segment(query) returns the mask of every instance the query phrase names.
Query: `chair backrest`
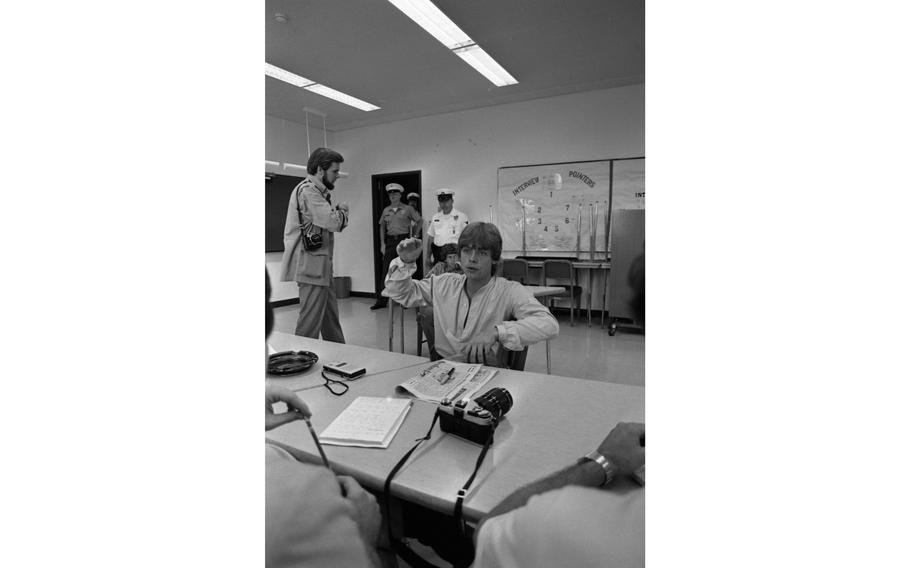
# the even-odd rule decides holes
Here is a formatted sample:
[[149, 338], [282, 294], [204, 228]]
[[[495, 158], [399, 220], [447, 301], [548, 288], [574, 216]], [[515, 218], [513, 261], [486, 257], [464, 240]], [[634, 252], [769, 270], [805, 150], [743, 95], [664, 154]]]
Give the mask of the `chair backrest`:
[[574, 273], [571, 262], [567, 260], [545, 260], [543, 264], [543, 273], [545, 284], [547, 279], [551, 278], [562, 279], [570, 279], [574, 284]]
[[528, 264], [526, 260], [522, 259], [502, 259], [501, 264], [501, 270], [499, 275], [509, 280], [517, 281], [524, 285], [528, 283]]
[[515, 370], [523, 371], [525, 367], [529, 347], [527, 345], [522, 351], [509, 351], [508, 354], [506, 363], [510, 369]]

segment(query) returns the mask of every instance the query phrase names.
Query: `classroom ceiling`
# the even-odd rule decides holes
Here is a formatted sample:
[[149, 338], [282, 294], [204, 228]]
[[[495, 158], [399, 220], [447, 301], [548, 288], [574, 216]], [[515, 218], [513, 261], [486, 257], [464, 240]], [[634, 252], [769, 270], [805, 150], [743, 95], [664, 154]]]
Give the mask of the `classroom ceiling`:
[[[388, 2], [383, 0], [265, 0], [265, 61], [383, 108], [367, 113], [264, 75], [266, 114], [304, 124], [304, 106], [324, 113], [327, 130], [336, 131], [423, 116], [584, 91], [643, 83], [645, 74], [644, 0], [432, 0], [439, 8], [520, 82], [516, 85], [496, 87]], [[323, 117], [310, 114], [310, 124], [322, 126]], [[276, 12], [287, 16], [285, 24], [275, 21]]]

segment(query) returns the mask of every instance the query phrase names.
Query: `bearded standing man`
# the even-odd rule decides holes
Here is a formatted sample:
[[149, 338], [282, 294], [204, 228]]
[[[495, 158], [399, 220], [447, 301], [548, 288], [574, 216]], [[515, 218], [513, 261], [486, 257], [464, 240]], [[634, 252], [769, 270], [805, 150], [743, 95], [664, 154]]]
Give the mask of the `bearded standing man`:
[[[339, 153], [327, 148], [316, 148], [307, 160], [307, 177], [295, 187], [290, 196], [284, 235], [284, 252], [281, 263], [280, 281], [296, 281], [299, 289], [300, 309], [295, 331], [296, 335], [319, 339], [320, 332], [323, 340], [346, 343], [341, 328], [333, 282], [333, 267], [334, 233], [342, 231], [348, 224], [348, 205], [344, 203], [332, 207], [330, 191], [334, 189], [343, 158]], [[321, 234], [322, 244], [307, 251], [302, 242], [302, 235]]]

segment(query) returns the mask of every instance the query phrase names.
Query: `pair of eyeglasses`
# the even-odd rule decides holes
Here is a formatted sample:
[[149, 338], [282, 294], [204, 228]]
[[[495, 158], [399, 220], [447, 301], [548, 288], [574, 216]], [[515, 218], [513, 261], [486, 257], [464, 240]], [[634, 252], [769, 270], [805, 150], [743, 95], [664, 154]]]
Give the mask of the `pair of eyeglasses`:
[[355, 381], [363, 376], [347, 379], [341, 377], [334, 379], [329, 377], [324, 370], [320, 372], [325, 381], [323, 386], [329, 390], [333, 395], [340, 396], [344, 395], [349, 389], [347, 382]]

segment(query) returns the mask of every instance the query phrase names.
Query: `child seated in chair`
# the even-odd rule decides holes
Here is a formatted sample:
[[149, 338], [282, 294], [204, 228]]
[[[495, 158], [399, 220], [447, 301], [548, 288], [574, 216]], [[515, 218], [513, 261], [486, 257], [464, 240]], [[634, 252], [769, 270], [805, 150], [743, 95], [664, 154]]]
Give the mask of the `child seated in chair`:
[[[460, 262], [460, 256], [457, 244], [452, 243], [441, 246], [441, 254], [445, 260], [436, 263], [432, 269], [428, 272], [427, 277], [448, 273], [462, 273]], [[417, 316], [419, 327], [422, 331], [427, 344], [428, 349], [431, 359], [436, 360], [441, 358], [435, 350], [435, 338], [433, 316], [433, 310], [431, 306], [419, 306]]]
[[421, 240], [412, 238], [400, 242], [397, 248], [398, 256], [390, 264], [382, 294], [407, 307], [427, 306], [432, 308], [435, 336], [435, 351], [441, 357], [449, 360], [505, 367], [509, 351], [520, 351], [532, 344], [558, 336], [559, 326], [552, 314], [521, 284], [495, 276], [502, 249], [502, 237], [494, 224], [480, 222], [469, 223], [461, 234], [457, 245], [463, 273], [448, 272], [431, 276], [419, 281], [411, 280], [421, 251]]
[[460, 255], [458, 245], [454, 243], [449, 243], [441, 247], [444, 262], [437, 262], [428, 273], [426, 277], [449, 273], [463, 273], [460, 263]]

